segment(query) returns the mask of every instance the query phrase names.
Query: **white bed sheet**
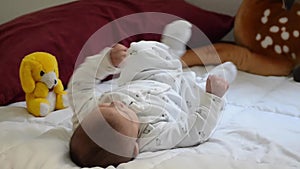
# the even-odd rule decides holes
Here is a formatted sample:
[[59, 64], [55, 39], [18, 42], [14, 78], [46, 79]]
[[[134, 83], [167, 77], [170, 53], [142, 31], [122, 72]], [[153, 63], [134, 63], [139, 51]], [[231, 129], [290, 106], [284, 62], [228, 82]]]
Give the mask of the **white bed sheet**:
[[[203, 144], [193, 147], [168, 150], [157, 152], [149, 152], [140, 154], [136, 159], [128, 163], [121, 164], [116, 168], [125, 169], [152, 169], [156, 168], [173, 169], [198, 169], [202, 168], [209, 169], [293, 169], [300, 168], [300, 83], [296, 83], [289, 77], [272, 77], [259, 76], [242, 72], [238, 72], [237, 80], [232, 84], [226, 97], [227, 103], [222, 119], [216, 131], [210, 140]], [[26, 111], [24, 101], [0, 108], [0, 169], [33, 169], [37, 168], [42, 169], [66, 169], [79, 168], [69, 159], [68, 148], [68, 143], [72, 126], [70, 120], [72, 113], [70, 109], [56, 111], [43, 118], [36, 118], [28, 114]], [[193, 70], [200, 74], [206, 70], [202, 67], [194, 67]], [[115, 168], [111, 166], [107, 168]]]

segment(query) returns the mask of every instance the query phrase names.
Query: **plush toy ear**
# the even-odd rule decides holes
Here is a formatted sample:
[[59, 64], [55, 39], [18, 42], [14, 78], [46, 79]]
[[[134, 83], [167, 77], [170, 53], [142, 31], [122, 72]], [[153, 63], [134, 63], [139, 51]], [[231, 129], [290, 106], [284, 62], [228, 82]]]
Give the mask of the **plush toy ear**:
[[31, 72], [33, 67], [33, 64], [31, 60], [27, 60], [26, 58], [24, 59], [23, 59], [21, 64], [19, 72], [21, 84], [23, 89], [25, 93], [29, 93], [33, 92], [33, 91], [35, 87], [35, 82], [34, 80]]

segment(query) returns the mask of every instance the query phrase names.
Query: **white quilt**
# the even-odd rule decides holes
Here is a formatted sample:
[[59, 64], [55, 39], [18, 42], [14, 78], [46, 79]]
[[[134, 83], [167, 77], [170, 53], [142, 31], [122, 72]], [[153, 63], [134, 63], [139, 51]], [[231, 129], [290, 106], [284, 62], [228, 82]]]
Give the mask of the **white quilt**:
[[[154, 152], [142, 153], [134, 160], [128, 163], [122, 164], [116, 167], [122, 169], [152, 169], [156, 168], [171, 169], [255, 169], [300, 169], [300, 84], [287, 77], [270, 77], [260, 76], [239, 72], [236, 80], [231, 86], [227, 96], [227, 104], [220, 124], [211, 139], [206, 143], [193, 147]], [[79, 168], [69, 159], [68, 148], [68, 144], [70, 136], [71, 124], [70, 120], [72, 113], [70, 109], [56, 111], [43, 118], [35, 118], [26, 112], [24, 101], [0, 108], [0, 169], [64, 169]], [[196, 67], [192, 69], [199, 73], [205, 70], [201, 67]], [[107, 168], [115, 168], [111, 166]]]

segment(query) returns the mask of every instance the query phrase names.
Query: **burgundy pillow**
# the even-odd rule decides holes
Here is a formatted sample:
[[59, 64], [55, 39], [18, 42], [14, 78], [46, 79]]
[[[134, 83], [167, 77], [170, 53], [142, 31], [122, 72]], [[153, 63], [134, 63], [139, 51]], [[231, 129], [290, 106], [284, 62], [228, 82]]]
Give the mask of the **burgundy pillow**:
[[[204, 10], [187, 3], [183, 0], [83, 0], [49, 8], [22, 16], [0, 26], [0, 65], [1, 69], [0, 76], [0, 105], [6, 105], [13, 102], [24, 100], [24, 96], [19, 79], [19, 66], [22, 59], [27, 54], [38, 51], [44, 51], [55, 55], [59, 64], [59, 68], [60, 78], [66, 87], [69, 79], [72, 74], [76, 60], [82, 48], [87, 40], [100, 28], [112, 21], [121, 17], [132, 14], [142, 12], [161, 12], [174, 15], [187, 20], [200, 29], [213, 43], [219, 40], [230, 31], [233, 25], [233, 17]], [[156, 26], [162, 31], [164, 25], [167, 24], [167, 20], [161, 21], [159, 17], [155, 19], [143, 22], [131, 22], [135, 25], [135, 29], [143, 29], [148, 25]], [[144, 39], [147, 40], [159, 40], [161, 35], [151, 34], [141, 34], [123, 39], [121, 42], [128, 46], [130, 42]], [[123, 33], [122, 27], [118, 27], [113, 30], [113, 36]], [[202, 43], [196, 38], [191, 38], [192, 44]], [[98, 37], [104, 42], [107, 37]]]

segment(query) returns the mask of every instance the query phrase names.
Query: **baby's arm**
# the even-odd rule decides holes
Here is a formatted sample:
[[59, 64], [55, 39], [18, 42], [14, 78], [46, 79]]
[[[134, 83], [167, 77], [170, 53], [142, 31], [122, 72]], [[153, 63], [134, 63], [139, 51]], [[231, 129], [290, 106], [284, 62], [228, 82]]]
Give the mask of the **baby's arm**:
[[91, 110], [95, 108], [98, 99], [102, 93], [95, 95], [96, 80], [102, 80], [108, 76], [108, 75], [116, 73], [118, 70], [116, 67], [124, 58], [123, 52], [119, 52], [125, 47], [121, 47], [117, 45], [112, 48], [106, 48], [99, 54], [92, 56], [87, 57], [83, 63], [75, 70], [70, 81], [68, 85], [68, 94], [70, 105], [74, 112], [73, 122], [75, 127], [78, 125], [79, 121], [83, 119]]
[[125, 46], [121, 44], [117, 44], [111, 49], [110, 56], [111, 62], [113, 66], [118, 67], [119, 67], [120, 63], [125, 59], [127, 50], [127, 46], [126, 48]]

